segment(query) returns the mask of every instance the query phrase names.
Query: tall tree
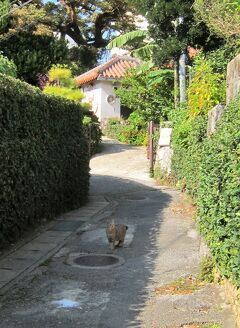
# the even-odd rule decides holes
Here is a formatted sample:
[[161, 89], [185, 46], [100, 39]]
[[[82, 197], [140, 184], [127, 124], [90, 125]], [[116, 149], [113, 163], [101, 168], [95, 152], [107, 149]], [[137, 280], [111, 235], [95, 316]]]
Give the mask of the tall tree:
[[[59, 0], [56, 2], [49, 2], [47, 3], [42, 0], [32, 0], [30, 4], [28, 0], [21, 0], [21, 5], [10, 12], [8, 30], [4, 35], [0, 35], [0, 40], [3, 38], [12, 42], [12, 37], [22, 32], [38, 36], [52, 36], [70, 40], [70, 45], [65, 61], [74, 62], [77, 68], [75, 73], [80, 73], [85, 71], [94, 65], [101, 56], [108, 42], [116, 33], [120, 33], [128, 31], [134, 28], [135, 12], [133, 5], [129, 5], [128, 0], [111, 0], [107, 1], [103, 0]], [[23, 41], [21, 38], [21, 46]]]
[[7, 39], [0, 39], [0, 48], [4, 55], [15, 63], [17, 67], [17, 77], [31, 84], [36, 85], [37, 83], [37, 74], [40, 73], [47, 73], [47, 72], [53, 64], [61, 63], [65, 63], [68, 53], [68, 51], [65, 40], [56, 40], [53, 36], [39, 35], [34, 35], [30, 33], [25, 32], [21, 32], [16, 34], [11, 37], [11, 42]]
[[45, 25], [50, 31], [59, 33], [61, 37], [69, 36], [78, 46], [91, 46], [99, 49], [105, 47], [113, 35], [117, 32], [129, 31], [128, 30], [134, 27], [134, 15], [130, 14], [134, 12], [134, 7], [129, 4], [127, 0], [111, 0], [107, 1], [99, 0], [58, 0], [57, 3], [49, 2], [45, 4], [39, 0], [33, 0], [29, 6], [20, 8], [12, 14], [13, 21], [12, 23], [14, 28], [28, 24], [35, 21], [35, 32], [39, 30], [39, 26]]
[[211, 35], [209, 30], [203, 22], [198, 23], [195, 21], [193, 5], [194, 0], [185, 0], [181, 1], [175, 0], [131, 0], [147, 17], [149, 24], [149, 30], [151, 36], [159, 47], [155, 52], [155, 58], [158, 63], [162, 63], [172, 59], [177, 59], [183, 51], [187, 49], [188, 46], [203, 48], [207, 50], [213, 49], [217, 46], [222, 43], [221, 39], [213, 35]]
[[195, 0], [194, 4], [194, 8], [198, 16], [198, 20], [205, 22], [212, 31], [220, 36], [225, 38], [229, 38], [233, 37], [238, 38], [240, 37], [240, 1], [220, 0]]
[[48, 7], [48, 11], [54, 15], [58, 19], [54, 28], [63, 35], [67, 35], [73, 39], [78, 45], [85, 45], [90, 44], [97, 48], [105, 47], [113, 33], [125, 30], [132, 26], [134, 20], [134, 16], [129, 15], [129, 11], [133, 11], [133, 7], [130, 7], [126, 0], [111, 0], [107, 1], [97, 0], [88, 0], [84, 1], [80, 0], [60, 0], [58, 5], [52, 5]]
[[9, 12], [10, 6], [10, 0], [2, 0], [0, 4], [0, 31], [3, 31], [4, 30], [6, 26], [8, 21], [7, 16]]

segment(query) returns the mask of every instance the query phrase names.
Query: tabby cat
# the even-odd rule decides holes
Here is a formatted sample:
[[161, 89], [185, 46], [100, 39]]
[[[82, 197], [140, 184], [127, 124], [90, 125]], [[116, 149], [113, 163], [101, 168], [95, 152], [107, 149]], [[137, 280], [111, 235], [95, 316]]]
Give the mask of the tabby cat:
[[111, 251], [112, 249], [113, 251], [116, 246], [121, 247], [123, 246], [124, 241], [127, 229], [129, 227], [123, 224], [115, 224], [114, 220], [113, 219], [107, 223], [106, 232]]

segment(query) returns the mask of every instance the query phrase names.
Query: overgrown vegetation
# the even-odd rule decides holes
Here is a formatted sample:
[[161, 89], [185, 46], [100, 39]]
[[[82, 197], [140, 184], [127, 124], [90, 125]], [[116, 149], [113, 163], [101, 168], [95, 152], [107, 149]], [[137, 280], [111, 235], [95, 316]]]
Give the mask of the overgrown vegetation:
[[89, 176], [89, 151], [87, 141], [83, 134], [82, 118], [83, 117], [81, 105], [62, 99], [45, 95], [39, 90], [12, 78], [0, 75], [0, 178], [1, 191], [0, 200], [0, 245], [7, 241], [12, 241], [17, 239], [25, 228], [43, 218], [51, 218], [60, 213], [75, 208], [86, 202], [88, 196]]
[[157, 161], [156, 160], [154, 167], [154, 169], [153, 176], [158, 185], [176, 186], [176, 181], [174, 177], [174, 176], [162, 169], [159, 162]]
[[205, 282], [210, 283], [212, 283], [214, 280], [214, 271], [215, 265], [213, 259], [209, 256], [205, 256], [201, 261], [199, 268], [198, 279]]
[[201, 114], [207, 113], [215, 105], [220, 103], [224, 103], [225, 99], [226, 88], [225, 81], [225, 75], [214, 71], [214, 61], [209, 60], [201, 54], [194, 59], [194, 64], [191, 70], [190, 74], [193, 76], [190, 84], [188, 88], [187, 96], [188, 100], [188, 107], [190, 112], [190, 116], [197, 116]]
[[147, 145], [147, 123], [143, 117], [140, 112], [132, 112], [127, 120], [115, 119], [109, 119], [104, 129], [104, 134], [112, 138], [124, 143], [128, 143], [134, 145]]
[[112, 119], [108, 120], [104, 133], [108, 136], [117, 139], [122, 142], [137, 145], [147, 145], [147, 123], [152, 120], [156, 122], [167, 119], [173, 106], [173, 79], [173, 71], [164, 69], [160, 70], [154, 70], [144, 69], [143, 65], [141, 70], [141, 68], [130, 70], [127, 75], [123, 79], [120, 88], [116, 92], [117, 96], [119, 96], [121, 100], [121, 104], [129, 108], [132, 112], [127, 120]]
[[[205, 90], [201, 91], [201, 86], [205, 85], [204, 69], [202, 72], [202, 78], [195, 84], [195, 75], [193, 78], [193, 85], [190, 86], [191, 94], [194, 94], [194, 102], [199, 106], [197, 112], [192, 101], [188, 101], [188, 106], [179, 110], [174, 117], [173, 148], [174, 152], [172, 169], [176, 178], [182, 182], [186, 189], [193, 197], [198, 207], [198, 221], [199, 227], [210, 249], [215, 262], [224, 276], [228, 278], [238, 286], [240, 285], [240, 260], [239, 256], [240, 242], [240, 222], [239, 218], [240, 210], [240, 190], [239, 185], [240, 167], [239, 163], [240, 157], [240, 135], [239, 131], [240, 121], [240, 97], [227, 106], [216, 131], [211, 138], [207, 137], [207, 108], [204, 101], [200, 101], [205, 93]], [[222, 98], [220, 90], [224, 84], [219, 81], [219, 86], [214, 82], [216, 77], [212, 77], [209, 92], [209, 102], [213, 106]], [[211, 74], [218, 76], [214, 69]], [[218, 87], [218, 91], [215, 93], [214, 89]], [[198, 75], [198, 68], [194, 73]]]
[[[136, 112], [147, 121], [153, 120], [154, 121], [159, 122], [159, 120], [167, 120], [169, 113], [174, 106], [173, 87], [173, 71], [169, 70], [142, 70], [138, 68], [129, 71], [121, 82], [121, 87], [115, 93], [121, 98], [121, 103]], [[158, 79], [155, 79], [157, 75]]]

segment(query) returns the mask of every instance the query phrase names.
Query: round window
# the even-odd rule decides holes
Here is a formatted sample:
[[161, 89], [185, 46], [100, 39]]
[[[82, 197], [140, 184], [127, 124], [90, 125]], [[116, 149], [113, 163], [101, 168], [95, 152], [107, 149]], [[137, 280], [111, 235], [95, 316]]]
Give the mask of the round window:
[[107, 102], [110, 104], [114, 104], [116, 99], [115, 95], [110, 95], [108, 96], [107, 97]]

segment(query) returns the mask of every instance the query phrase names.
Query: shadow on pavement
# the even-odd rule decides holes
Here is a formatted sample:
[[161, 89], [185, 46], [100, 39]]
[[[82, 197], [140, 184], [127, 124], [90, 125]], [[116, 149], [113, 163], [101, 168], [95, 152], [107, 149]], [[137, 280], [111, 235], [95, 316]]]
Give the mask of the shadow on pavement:
[[115, 154], [119, 153], [124, 152], [131, 149], [136, 149], [140, 147], [138, 146], [131, 145], [125, 144], [123, 144], [113, 140], [104, 140], [102, 144], [101, 143], [101, 148], [100, 152], [94, 155], [93, 155], [92, 159], [93, 158], [101, 156], [106, 156], [110, 154]]
[[[124, 223], [131, 227], [132, 235], [131, 243], [125, 247], [114, 250], [115, 254], [124, 258], [125, 264], [115, 268], [103, 270], [95, 270], [81, 269], [66, 265], [66, 260], [69, 254], [74, 252], [93, 253], [109, 253], [107, 241], [100, 238], [94, 240], [94, 235], [105, 229], [107, 217], [97, 223], [91, 231], [93, 238], [84, 238], [84, 233], [73, 235], [59, 254], [31, 273], [28, 277], [21, 281], [0, 301], [1, 323], [1, 328], [31, 327], [40, 328], [44, 327], [49, 328], [53, 327], [70, 328], [74, 327], [91, 328], [111, 328], [142, 327], [137, 317], [145, 303], [149, 292], [148, 286], [152, 279], [155, 260], [159, 253], [159, 245], [157, 245], [157, 239], [163, 219], [163, 210], [168, 207], [171, 200], [170, 194], [133, 181], [109, 176], [92, 176], [91, 194], [104, 195], [115, 205], [114, 214], [117, 222]], [[68, 304], [74, 304], [73, 307], [58, 306], [63, 301]]]

